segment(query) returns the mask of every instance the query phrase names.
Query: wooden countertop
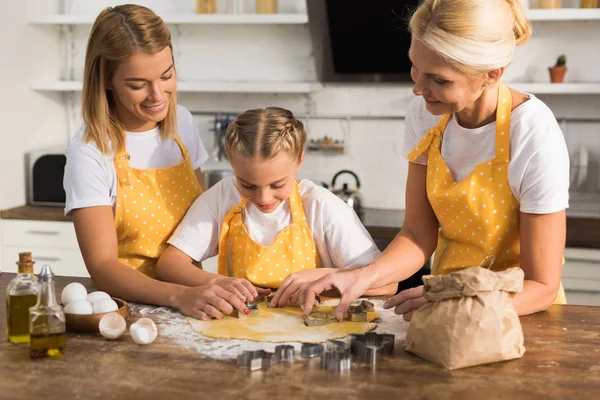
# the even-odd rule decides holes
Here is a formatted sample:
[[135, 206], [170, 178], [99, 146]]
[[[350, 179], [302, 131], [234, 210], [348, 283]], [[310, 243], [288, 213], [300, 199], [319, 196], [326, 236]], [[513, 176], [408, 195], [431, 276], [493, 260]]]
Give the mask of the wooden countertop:
[[[5, 334], [6, 313], [3, 306], [0, 310], [0, 399], [115, 399], [238, 399], [298, 398], [357, 399], [530, 399], [600, 399], [600, 307], [568, 306], [552, 306], [549, 311], [521, 318], [525, 337], [526, 354], [521, 359], [448, 372], [396, 347], [394, 356], [386, 359], [373, 370], [359, 363], [353, 363], [349, 376], [332, 375], [318, 368], [310, 368], [299, 358], [289, 369], [278, 364], [270, 371], [250, 372], [230, 362], [210, 360], [161, 336], [149, 346], [141, 346], [126, 338], [112, 342], [92, 334], [68, 334], [65, 359], [29, 360], [27, 346], [8, 343]], [[57, 294], [68, 282], [79, 281], [89, 289], [93, 289], [90, 279], [57, 277]], [[8, 282], [15, 275], [3, 273], [0, 277], [0, 292], [4, 294]]]
[[[390, 210], [370, 208], [366, 208], [361, 219], [363, 223], [369, 232], [374, 238], [393, 239], [400, 230], [404, 221], [404, 210]], [[592, 218], [568, 217], [567, 218], [567, 242], [567, 247], [600, 248], [600, 219]], [[26, 205], [0, 211], [0, 219], [36, 220], [43, 221], [71, 221], [71, 219], [64, 216], [62, 207], [50, 207]]]

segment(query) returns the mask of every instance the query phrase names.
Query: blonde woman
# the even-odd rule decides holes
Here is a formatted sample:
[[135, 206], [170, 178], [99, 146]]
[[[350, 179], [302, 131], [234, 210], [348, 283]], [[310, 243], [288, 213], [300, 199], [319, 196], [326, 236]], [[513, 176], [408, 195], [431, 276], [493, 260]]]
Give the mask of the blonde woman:
[[[434, 254], [432, 273], [443, 274], [480, 264], [484, 259], [493, 259], [492, 270], [521, 267], [525, 274], [524, 290], [512, 299], [516, 312], [523, 315], [547, 309], [553, 303], [565, 303], [565, 297], [560, 283], [566, 226], [565, 210], [568, 206], [569, 159], [564, 139], [551, 110], [533, 95], [519, 92], [504, 85], [501, 79], [513, 56], [515, 46], [524, 44], [532, 34], [518, 0], [424, 0], [409, 20], [412, 39], [409, 55], [413, 65], [411, 73], [416, 97], [407, 112], [404, 153], [410, 162], [406, 193], [406, 218], [401, 232], [379, 258], [365, 268], [332, 274], [306, 287], [302, 294], [306, 313], [310, 312], [314, 296], [324, 290], [336, 288], [343, 294], [337, 314], [342, 316], [350, 302], [364, 291], [408, 278]], [[422, 286], [401, 292], [384, 304], [409, 321], [413, 312], [425, 303]]]
[[[240, 114], [229, 127], [225, 137], [227, 155], [235, 175], [219, 182], [196, 200], [169, 240], [170, 245], [158, 262], [157, 273], [161, 279], [176, 283], [186, 283], [193, 274], [195, 283], [202, 284], [215, 278], [210, 274], [199, 270], [192, 264], [219, 254], [219, 274], [246, 279], [260, 288], [278, 288], [270, 306], [297, 305], [300, 289], [312, 281], [341, 269], [350, 269], [367, 265], [379, 256], [380, 252], [352, 208], [328, 190], [308, 180], [297, 181], [296, 175], [303, 161], [307, 135], [301, 122], [289, 111], [281, 108], [271, 107], [264, 109], [253, 109]], [[203, 318], [220, 318], [223, 313], [209, 306]], [[369, 294], [394, 294], [397, 284], [373, 291]]]
[[125, 5], [104, 9], [98, 16], [91, 30], [86, 53], [82, 105], [83, 126], [75, 135], [68, 149], [64, 183], [67, 199], [65, 214], [72, 216], [79, 245], [87, 268], [97, 288], [126, 300], [176, 307], [187, 315], [198, 316], [201, 309], [210, 305], [231, 310], [232, 305], [242, 312], [247, 308], [239, 297], [240, 291], [252, 298], [259, 293], [247, 280], [220, 277], [195, 288], [191, 280], [177, 285], [156, 280], [155, 262], [167, 246], [166, 241], [191, 204], [203, 192], [200, 166], [208, 159], [189, 111], [176, 104], [176, 75], [170, 34], [162, 19], [143, 6]]

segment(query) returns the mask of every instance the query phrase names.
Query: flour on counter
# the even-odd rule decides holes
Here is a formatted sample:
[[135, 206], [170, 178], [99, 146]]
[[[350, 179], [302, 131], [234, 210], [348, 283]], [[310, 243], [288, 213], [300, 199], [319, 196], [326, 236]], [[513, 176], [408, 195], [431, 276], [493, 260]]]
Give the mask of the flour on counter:
[[[302, 344], [298, 342], [280, 343], [258, 342], [246, 340], [235, 340], [215, 339], [203, 336], [192, 329], [185, 316], [178, 311], [168, 307], [159, 307], [133, 303], [129, 303], [130, 307], [129, 311], [132, 315], [140, 317], [150, 317], [157, 324], [159, 333], [158, 340], [168, 339], [177, 345], [197, 352], [212, 359], [221, 360], [233, 360], [245, 350], [265, 350], [271, 352], [279, 345], [286, 344], [294, 346], [298, 355]], [[374, 332], [395, 334], [395, 346], [400, 347], [404, 340], [408, 326], [401, 316], [394, 314], [392, 310], [383, 310], [383, 300], [371, 300], [374, 304], [376, 309], [379, 313], [381, 321]]]

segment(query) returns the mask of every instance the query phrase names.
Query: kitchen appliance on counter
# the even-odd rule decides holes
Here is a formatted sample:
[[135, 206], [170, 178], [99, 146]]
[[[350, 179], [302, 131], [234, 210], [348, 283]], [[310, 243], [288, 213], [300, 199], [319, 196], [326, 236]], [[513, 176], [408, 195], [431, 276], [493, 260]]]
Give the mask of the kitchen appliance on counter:
[[64, 207], [66, 202], [66, 195], [63, 186], [64, 171], [66, 163], [66, 158], [65, 149], [58, 148], [56, 149], [45, 149], [33, 151], [26, 155], [27, 200], [29, 204], [34, 205]]
[[[347, 204], [354, 209], [359, 218], [362, 218], [363, 210], [363, 203], [362, 196], [360, 193], [360, 181], [356, 173], [352, 171], [348, 170], [341, 170], [335, 174], [332, 180], [330, 190]], [[353, 176], [355, 181], [356, 189], [350, 189], [348, 183], [343, 183], [342, 188], [336, 190], [336, 181], [340, 175], [344, 174], [349, 174]], [[327, 183], [322, 186], [328, 187]]]

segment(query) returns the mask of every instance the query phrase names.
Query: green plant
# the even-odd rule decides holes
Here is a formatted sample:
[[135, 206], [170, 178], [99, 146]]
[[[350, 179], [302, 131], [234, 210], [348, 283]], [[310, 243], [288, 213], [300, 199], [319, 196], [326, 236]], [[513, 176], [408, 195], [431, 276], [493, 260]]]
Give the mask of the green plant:
[[566, 66], [566, 56], [563, 54], [558, 57], [556, 62], [555, 67], [562, 67]]

